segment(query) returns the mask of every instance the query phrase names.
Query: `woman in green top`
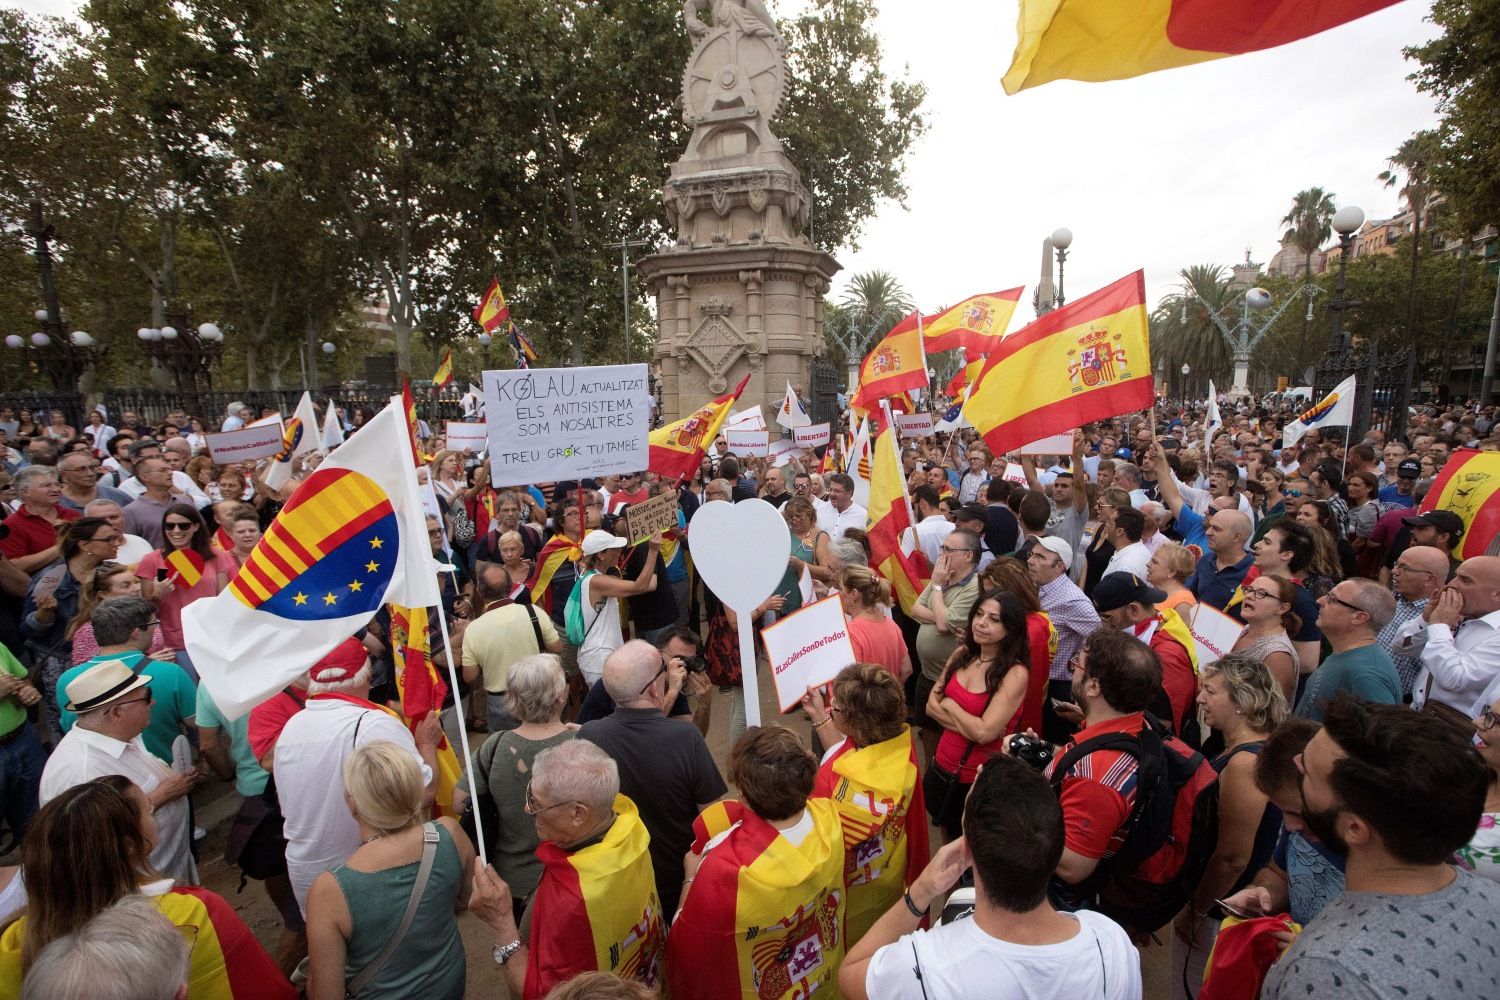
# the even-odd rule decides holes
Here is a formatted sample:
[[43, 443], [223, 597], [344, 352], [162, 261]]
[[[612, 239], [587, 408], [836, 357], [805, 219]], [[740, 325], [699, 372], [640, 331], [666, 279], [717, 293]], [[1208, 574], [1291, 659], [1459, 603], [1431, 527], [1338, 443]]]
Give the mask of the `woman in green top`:
[[829, 534], [818, 529], [815, 509], [810, 501], [803, 497], [793, 497], [782, 506], [781, 510], [791, 536], [791, 549], [787, 571], [775, 592], [787, 601], [781, 611], [783, 617], [801, 607], [802, 597], [800, 583], [804, 568], [811, 578], [826, 584], [833, 582], [836, 572], [830, 567]]
[[447, 816], [426, 824], [421, 820], [424, 786], [418, 765], [407, 751], [385, 740], [360, 747], [344, 766], [345, 799], [359, 827], [361, 844], [345, 863], [317, 877], [309, 894], [307, 920], [310, 964], [307, 995], [312, 1000], [342, 1000], [347, 985], [373, 963], [398, 932], [413, 893], [424, 848], [424, 828], [433, 827], [437, 833], [436, 855], [411, 924], [370, 981], [354, 994], [360, 1000], [392, 1000], [416, 996], [437, 1000], [462, 998], [465, 988], [465, 959], [455, 914], [466, 908], [475, 851], [456, 821]]

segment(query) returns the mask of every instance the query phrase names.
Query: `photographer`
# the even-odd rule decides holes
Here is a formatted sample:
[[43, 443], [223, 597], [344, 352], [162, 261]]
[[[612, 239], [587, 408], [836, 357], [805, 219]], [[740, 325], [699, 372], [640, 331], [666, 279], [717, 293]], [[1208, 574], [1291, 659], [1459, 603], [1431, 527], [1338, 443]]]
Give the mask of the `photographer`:
[[[712, 701], [712, 686], [706, 674], [706, 664], [701, 654], [701, 639], [693, 630], [676, 625], [658, 634], [656, 644], [666, 658], [668, 669], [668, 683], [662, 709], [669, 718], [691, 721], [706, 736], [711, 719]], [[575, 721], [580, 724], [610, 716], [616, 708], [601, 679], [590, 688]], [[698, 699], [696, 712], [690, 705], [689, 697]]]

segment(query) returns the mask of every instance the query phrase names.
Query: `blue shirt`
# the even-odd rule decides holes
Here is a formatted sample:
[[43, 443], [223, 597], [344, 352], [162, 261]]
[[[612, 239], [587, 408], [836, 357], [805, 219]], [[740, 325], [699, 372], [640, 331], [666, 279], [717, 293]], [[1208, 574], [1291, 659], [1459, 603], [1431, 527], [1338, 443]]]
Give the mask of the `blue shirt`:
[[1345, 886], [1345, 858], [1319, 842], [1309, 839], [1300, 832], [1289, 832], [1284, 829], [1273, 852], [1272, 861], [1287, 874], [1289, 897], [1289, 911], [1291, 919], [1304, 927], [1314, 920], [1327, 904], [1342, 894]]
[[1182, 537], [1182, 541], [1185, 546], [1197, 545], [1201, 551], [1206, 550], [1205, 518], [1184, 503], [1181, 508], [1181, 512], [1176, 516], [1175, 525], [1178, 532]]
[[1393, 484], [1379, 489], [1378, 500], [1382, 505], [1409, 508], [1413, 508], [1415, 504], [1415, 498], [1412, 494], [1400, 494], [1398, 486]]
[[1220, 569], [1217, 564], [1217, 556], [1211, 551], [1207, 551], [1201, 558], [1194, 572], [1186, 582], [1187, 588], [1202, 602], [1220, 610], [1224, 609], [1246, 574], [1253, 561], [1252, 555], [1247, 554], [1238, 562], [1227, 568]]

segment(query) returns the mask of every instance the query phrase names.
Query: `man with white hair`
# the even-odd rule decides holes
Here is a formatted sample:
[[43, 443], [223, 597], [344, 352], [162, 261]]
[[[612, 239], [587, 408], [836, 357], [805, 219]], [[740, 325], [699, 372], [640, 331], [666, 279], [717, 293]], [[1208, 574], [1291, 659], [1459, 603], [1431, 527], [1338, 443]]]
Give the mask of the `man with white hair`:
[[578, 732], [578, 738], [594, 742], [618, 763], [621, 791], [635, 802], [651, 839], [650, 847], [659, 899], [676, 901], [680, 896], [684, 856], [693, 840], [693, 822], [702, 810], [726, 793], [727, 788], [700, 731], [689, 721], [667, 717], [661, 712], [669, 680], [667, 659], [659, 649], [644, 641], [634, 639], [612, 652], [604, 662], [602, 683], [617, 707], [611, 715], [585, 723]]
[[274, 746], [274, 774], [284, 821], [288, 873], [300, 909], [306, 914], [308, 890], [318, 875], [344, 862], [360, 845], [358, 827], [345, 802], [342, 776], [345, 762], [360, 746], [383, 739], [404, 748], [421, 766], [429, 805], [433, 798], [437, 776], [436, 749], [441, 732], [439, 713], [427, 713], [413, 735], [393, 712], [368, 700], [371, 672], [367, 651], [357, 638], [343, 641], [310, 669], [306, 707], [288, 720]]
[[20, 1000], [187, 1000], [190, 953], [189, 939], [169, 920], [148, 896], [131, 892], [72, 932], [55, 938], [37, 954], [25, 976]]
[[1149, 499], [1138, 508], [1145, 519], [1141, 540], [1149, 552], [1154, 555], [1157, 549], [1164, 543], [1169, 540], [1161, 530], [1172, 517], [1161, 502]]
[[226, 416], [221, 426], [221, 431], [226, 432], [241, 429], [246, 425], [245, 416], [245, 403], [237, 401], [233, 401], [226, 406]]

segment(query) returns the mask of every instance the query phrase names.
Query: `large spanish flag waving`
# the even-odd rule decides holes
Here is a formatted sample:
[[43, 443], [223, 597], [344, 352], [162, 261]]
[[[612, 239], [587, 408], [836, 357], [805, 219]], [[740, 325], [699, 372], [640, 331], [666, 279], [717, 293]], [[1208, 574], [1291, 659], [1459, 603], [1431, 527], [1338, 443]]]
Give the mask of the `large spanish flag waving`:
[[617, 818], [600, 841], [570, 852], [546, 840], [535, 851], [545, 870], [532, 899], [533, 912], [546, 917], [532, 921], [529, 942], [529, 958], [523, 992], [523, 1000], [541, 1000], [555, 986], [584, 972], [603, 971], [656, 986], [659, 981], [665, 933], [662, 907], [656, 893], [647, 832], [631, 799], [617, 794], [614, 807]]
[[1461, 448], [1454, 451], [1433, 484], [1420, 507], [1421, 511], [1444, 509], [1455, 513], [1464, 521], [1465, 532], [1455, 556], [1464, 559], [1485, 554], [1500, 530], [1500, 453]]
[[871, 548], [871, 566], [889, 582], [903, 611], [908, 614], [926, 585], [931, 572], [924, 554], [915, 545], [912, 530], [914, 524], [904, 478], [896, 430], [888, 408], [883, 407], [876, 417], [878, 433], [872, 447], [872, 470], [869, 496], [867, 537]]
[[924, 319], [923, 341], [927, 353], [935, 353], [963, 347], [974, 353], [984, 353], [995, 349], [1003, 337], [1024, 289], [1018, 287], [1002, 291], [975, 295], [937, 314]]
[[922, 335], [922, 317], [914, 310], [882, 338], [861, 364], [858, 389], [849, 404], [857, 410], [867, 412], [876, 410], [879, 400], [910, 390], [925, 388], [928, 383], [925, 352]]
[[1128, 78], [1166, 69], [1274, 47], [1307, 37], [1394, 4], [1397, 0], [1127, 0], [1020, 0], [1017, 46], [1011, 64], [1001, 83], [1008, 94], [1060, 79], [1095, 82]]
[[730, 393], [721, 396], [701, 407], [686, 417], [649, 433], [648, 470], [670, 479], [686, 479], [695, 474], [709, 444], [717, 436], [719, 429], [751, 377], [748, 373]]
[[[828, 799], [809, 799], [806, 808], [814, 827], [797, 846], [738, 801], [725, 800], [708, 807], [695, 822], [694, 851], [705, 856], [667, 939], [667, 979], [672, 997], [687, 999], [737, 997], [746, 1000], [792, 1000], [837, 996], [836, 975], [846, 950], [843, 834], [835, 806]], [[721, 836], [714, 846], [704, 851], [708, 841]]]
[[963, 409], [963, 415], [981, 433], [995, 454], [1005, 454], [1049, 435], [1068, 432], [1087, 422], [1148, 408], [1154, 402], [1143, 272], [1139, 271], [1043, 317], [1005, 338], [989, 358]]

